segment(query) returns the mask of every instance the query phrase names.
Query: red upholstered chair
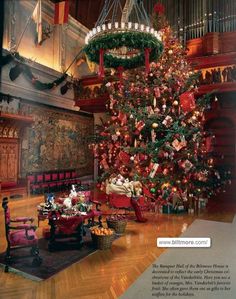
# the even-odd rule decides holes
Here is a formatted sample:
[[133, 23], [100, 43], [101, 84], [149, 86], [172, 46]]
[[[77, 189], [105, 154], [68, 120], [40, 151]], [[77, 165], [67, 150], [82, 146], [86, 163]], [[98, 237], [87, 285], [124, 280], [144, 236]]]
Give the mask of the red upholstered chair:
[[49, 190], [50, 192], [54, 192], [57, 191], [57, 185], [58, 177], [58, 173], [56, 172], [54, 173], [52, 173], [51, 176], [51, 182], [49, 184]]
[[38, 183], [42, 183], [43, 181], [43, 174], [37, 174], [36, 177], [36, 182]]
[[59, 180], [64, 180], [65, 179], [65, 175], [64, 172], [60, 172], [59, 175]]
[[57, 181], [58, 179], [58, 173], [52, 173], [51, 179], [53, 180], [51, 181]]
[[70, 171], [66, 171], [65, 174], [65, 179], [68, 180], [71, 178], [71, 172]]
[[39, 255], [38, 243], [38, 239], [35, 232], [36, 227], [32, 225], [33, 221], [33, 218], [25, 217], [20, 217], [13, 219], [10, 218], [10, 211], [8, 205], [8, 197], [4, 197], [2, 202], [2, 206], [4, 210], [5, 222], [5, 229], [7, 244], [7, 246], [5, 258], [6, 264], [5, 268], [5, 272], [8, 272], [9, 266], [13, 260], [12, 251], [14, 250], [21, 249], [27, 247], [31, 248], [29, 256], [23, 256], [20, 258], [27, 257], [33, 257], [32, 266], [38, 266], [42, 264], [42, 259]]
[[37, 174], [36, 177], [36, 181], [33, 187], [34, 187], [34, 193], [40, 194], [41, 192], [42, 194], [43, 189], [43, 185], [42, 187], [43, 181], [43, 174], [39, 173], [41, 174]]
[[65, 184], [65, 173], [64, 172], [60, 172], [59, 175], [59, 179], [57, 184], [57, 188], [61, 191], [64, 190]]
[[29, 175], [27, 176], [28, 190], [28, 195], [32, 194], [31, 193], [31, 191], [34, 192], [34, 188], [33, 186], [35, 182], [35, 176], [33, 175]]
[[76, 171], [72, 171], [71, 173], [71, 177], [70, 182], [72, 184], [77, 184], [78, 179]]
[[65, 178], [64, 183], [66, 191], [67, 190], [69, 190], [71, 183], [71, 171], [66, 171], [65, 174]]
[[[46, 174], [48, 173], [40, 175], [37, 176], [38, 180], [39, 183], [41, 188], [41, 192], [46, 193], [44, 192], [49, 192], [49, 183], [51, 178], [51, 174]], [[42, 177], [43, 179], [40, 178]]]

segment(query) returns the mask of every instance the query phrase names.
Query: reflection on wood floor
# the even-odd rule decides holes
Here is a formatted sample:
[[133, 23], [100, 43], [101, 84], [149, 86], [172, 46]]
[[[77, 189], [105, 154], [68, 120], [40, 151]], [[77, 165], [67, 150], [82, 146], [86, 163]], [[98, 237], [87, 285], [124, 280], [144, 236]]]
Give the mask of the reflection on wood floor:
[[[212, 204], [204, 211], [198, 215], [190, 215], [186, 214], [178, 215], [173, 215], [146, 213], [145, 215], [148, 219], [148, 223], [137, 223], [133, 221], [128, 223], [126, 234], [114, 242], [111, 250], [105, 251], [98, 251], [90, 256], [62, 271], [56, 275], [49, 279], [41, 282], [34, 282], [17, 275], [11, 273], [7, 274], [0, 268], [0, 299], [75, 299], [79, 298], [88, 299], [101, 299], [116, 298], [125, 292], [125, 291], [140, 275], [165, 249], [156, 248], [156, 237], [173, 237], [178, 236], [197, 218], [209, 220], [228, 222], [232, 222], [236, 209], [236, 202], [230, 201], [217, 201]], [[37, 213], [36, 208], [38, 204], [43, 201], [43, 197], [33, 197], [28, 199], [14, 200], [10, 202], [12, 217], [19, 215], [28, 216], [32, 216], [36, 218]], [[0, 215], [0, 252], [4, 252], [6, 244], [4, 232], [3, 213], [1, 208]], [[42, 234], [42, 228], [47, 225], [47, 221], [41, 222], [40, 227], [37, 231], [40, 238]]]

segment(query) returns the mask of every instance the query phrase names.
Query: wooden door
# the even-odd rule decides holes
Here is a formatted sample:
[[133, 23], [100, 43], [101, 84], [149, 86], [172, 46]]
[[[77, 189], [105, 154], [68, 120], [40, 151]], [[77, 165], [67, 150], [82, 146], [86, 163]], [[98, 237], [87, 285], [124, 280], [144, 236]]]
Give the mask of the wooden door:
[[19, 155], [19, 144], [17, 139], [1, 138], [0, 141], [0, 181], [3, 182], [17, 182], [18, 175]]

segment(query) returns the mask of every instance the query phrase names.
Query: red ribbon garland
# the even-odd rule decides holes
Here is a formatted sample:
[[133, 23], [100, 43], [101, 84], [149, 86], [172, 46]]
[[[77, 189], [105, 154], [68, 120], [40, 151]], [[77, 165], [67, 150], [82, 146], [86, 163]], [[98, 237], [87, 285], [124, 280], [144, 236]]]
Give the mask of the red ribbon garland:
[[150, 68], [149, 57], [151, 50], [150, 48], [145, 48], [145, 66], [146, 74], [147, 76], [150, 71]]
[[104, 71], [104, 49], [100, 49], [99, 54], [99, 77], [103, 77], [102, 78], [105, 76]]

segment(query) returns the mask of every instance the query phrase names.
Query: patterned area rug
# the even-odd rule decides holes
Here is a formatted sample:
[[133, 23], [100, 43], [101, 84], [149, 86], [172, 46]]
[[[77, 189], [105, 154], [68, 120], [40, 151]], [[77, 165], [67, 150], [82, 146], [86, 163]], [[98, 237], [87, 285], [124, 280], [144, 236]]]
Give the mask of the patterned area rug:
[[[48, 245], [48, 241], [44, 239], [40, 239], [39, 242], [40, 255], [43, 259], [43, 264], [39, 267], [32, 267], [32, 257], [16, 259], [9, 269], [9, 272], [13, 272], [21, 275], [25, 277], [33, 280], [40, 281], [48, 278], [52, 276], [62, 270], [79, 261], [84, 258], [93, 253], [97, 250], [93, 245], [89, 232], [83, 239], [84, 243], [81, 249], [77, 249], [72, 247], [68, 248], [69, 246], [65, 247], [53, 252], [49, 252], [47, 247]], [[29, 254], [30, 248], [23, 248], [25, 249], [20, 249], [13, 252], [14, 256], [20, 255], [25, 256]], [[5, 263], [4, 258], [5, 253], [0, 253], [0, 266], [3, 267]]]

